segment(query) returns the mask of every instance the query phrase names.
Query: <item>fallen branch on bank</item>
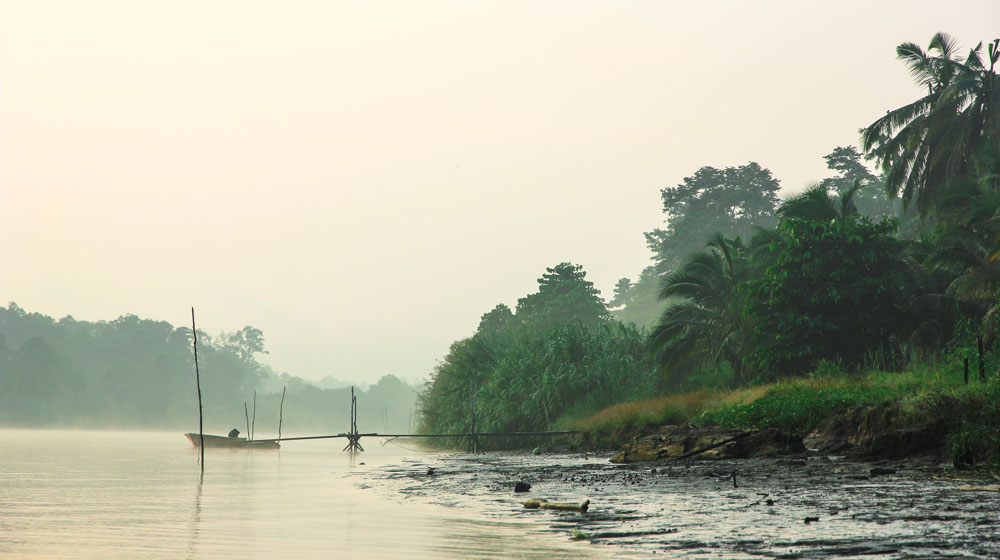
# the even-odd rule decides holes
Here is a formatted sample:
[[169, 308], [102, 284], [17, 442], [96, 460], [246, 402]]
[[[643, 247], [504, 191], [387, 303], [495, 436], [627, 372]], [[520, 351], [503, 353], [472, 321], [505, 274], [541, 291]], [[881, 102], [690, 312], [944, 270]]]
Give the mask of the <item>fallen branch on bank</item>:
[[578, 504], [574, 503], [561, 503], [549, 502], [543, 499], [533, 498], [524, 502], [524, 508], [533, 509], [543, 509], [563, 511], [587, 512], [590, 501], [588, 500]]
[[688, 458], [722, 446], [742, 439], [752, 434], [754, 432], [745, 432], [718, 442], [684, 454], [674, 458], [673, 460], [680, 460]]

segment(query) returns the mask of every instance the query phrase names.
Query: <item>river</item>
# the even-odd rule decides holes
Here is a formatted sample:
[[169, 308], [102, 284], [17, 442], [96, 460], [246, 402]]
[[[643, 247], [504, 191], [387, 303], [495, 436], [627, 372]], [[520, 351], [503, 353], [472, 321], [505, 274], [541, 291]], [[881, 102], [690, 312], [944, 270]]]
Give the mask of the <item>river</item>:
[[343, 440], [289, 441], [278, 451], [207, 449], [204, 480], [200, 481], [197, 452], [180, 433], [31, 430], [0, 430], [0, 557], [38, 559], [59, 558], [226, 559], [285, 558], [608, 558], [621, 552], [543, 531], [544, 525], [528, 520], [511, 521], [478, 515], [467, 508], [450, 508], [423, 500], [407, 499], [390, 486], [381, 489], [377, 472], [434, 458], [431, 453], [380, 445], [377, 440], [364, 440], [366, 452], [355, 457], [341, 451]]
[[[344, 440], [290, 441], [279, 450], [207, 449], [204, 482], [199, 481], [198, 453], [180, 433], [0, 430], [0, 558], [140, 558], [144, 559], [369, 558], [443, 559], [454, 558], [605, 558], [658, 557], [696, 559], [876, 558], [885, 560], [1000, 557], [1000, 490], [995, 479], [972, 480], [933, 462], [858, 463], [820, 455], [745, 461], [688, 461], [676, 463], [613, 465], [605, 457], [585, 454], [444, 454], [405, 448], [370, 437], [363, 440], [366, 451], [355, 456], [342, 451]], [[521, 502], [530, 496], [564, 502], [592, 501], [587, 514], [522, 509]], [[514, 493], [516, 481], [533, 485], [529, 493]]]

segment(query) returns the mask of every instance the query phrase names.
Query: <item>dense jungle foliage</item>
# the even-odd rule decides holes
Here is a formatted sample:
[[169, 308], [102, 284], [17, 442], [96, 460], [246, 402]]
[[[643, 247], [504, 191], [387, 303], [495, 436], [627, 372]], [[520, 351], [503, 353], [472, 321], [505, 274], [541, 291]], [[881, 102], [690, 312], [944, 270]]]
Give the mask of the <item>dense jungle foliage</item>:
[[644, 336], [636, 327], [611, 320], [603, 302], [580, 266], [562, 263], [548, 270], [539, 280], [539, 291], [519, 299], [515, 313], [502, 304], [482, 316], [477, 332], [471, 337], [454, 343], [445, 359], [436, 369], [419, 399], [421, 414], [419, 429], [429, 433], [464, 433], [469, 431], [471, 415], [474, 409], [477, 431], [545, 431], [557, 418], [575, 409], [589, 409], [648, 394], [655, 389], [656, 377], [646, 356]]
[[[822, 367], [844, 372], [892, 371], [968, 359], [986, 377], [997, 375], [991, 363], [1000, 312], [1000, 85], [995, 68], [1000, 55], [1000, 40], [962, 52], [952, 38], [939, 32], [926, 49], [908, 42], [896, 49], [924, 94], [912, 103], [891, 111], [861, 130], [861, 150], [841, 145], [823, 157], [833, 174], [798, 195], [778, 200], [779, 180], [757, 162], [721, 169], [706, 166], [661, 192], [665, 225], [645, 235], [654, 259], [635, 282], [623, 277], [614, 288], [610, 317], [552, 300], [560, 312], [535, 322], [502, 306], [485, 316], [478, 333], [454, 345], [420, 400], [424, 431], [468, 431], [472, 407], [482, 430], [538, 429], [551, 426], [559, 416], [592, 413], [601, 403], [620, 402], [643, 392], [646, 398], [702, 388], [743, 387], [800, 376]], [[528, 297], [546, 300], [546, 288]], [[862, 159], [873, 161], [877, 171], [870, 171]]]
[[985, 351], [993, 347], [1000, 271], [994, 258], [1000, 249], [997, 217], [1000, 213], [1000, 99], [994, 67], [999, 55], [996, 40], [988, 46], [984, 65], [982, 44], [959, 58], [957, 45], [947, 35], [937, 34], [926, 52], [914, 44], [902, 44], [897, 51], [928, 94], [914, 103], [890, 112], [861, 131], [865, 153], [879, 164], [881, 178], [865, 171], [854, 148], [839, 148], [826, 157], [829, 165], [841, 174], [782, 202], [775, 210], [778, 228], [758, 226], [746, 246], [742, 238], [719, 236], [707, 243], [707, 251], [689, 256], [661, 279], [661, 297], [674, 297], [651, 333], [649, 346], [664, 374], [678, 386], [688, 376], [710, 370], [734, 385], [801, 375], [826, 360], [850, 371], [868, 368], [899, 369], [916, 358], [951, 356], [967, 343], [969, 331], [975, 340], [977, 362], [985, 365]]
[[[152, 428], [198, 431], [198, 412], [191, 329], [127, 315], [110, 322], [77, 321], [71, 315], [58, 320], [20, 308], [13, 302], [0, 311], [0, 426]], [[244, 403], [252, 410], [256, 390], [256, 436], [274, 437], [277, 430], [282, 387], [288, 387], [283, 408], [283, 435], [310, 434], [316, 430], [336, 433], [349, 428], [350, 388], [320, 389], [296, 377], [277, 373], [254, 358], [265, 351], [263, 332], [249, 325], [239, 331], [213, 337], [198, 329], [198, 352], [207, 433], [225, 433], [235, 426], [246, 433]], [[397, 430], [409, 429], [415, 407], [416, 390], [391, 374], [359, 395], [359, 424], [379, 431], [388, 425]]]

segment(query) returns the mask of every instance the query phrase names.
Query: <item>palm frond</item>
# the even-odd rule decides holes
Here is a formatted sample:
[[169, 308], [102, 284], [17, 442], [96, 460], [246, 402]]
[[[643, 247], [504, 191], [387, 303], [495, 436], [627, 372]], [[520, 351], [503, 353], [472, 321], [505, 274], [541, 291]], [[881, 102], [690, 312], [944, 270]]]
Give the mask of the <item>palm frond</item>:
[[821, 185], [816, 184], [797, 195], [788, 198], [777, 208], [777, 214], [784, 219], [794, 218], [818, 221], [826, 221], [836, 219], [837, 215], [834, 203], [828, 191]]

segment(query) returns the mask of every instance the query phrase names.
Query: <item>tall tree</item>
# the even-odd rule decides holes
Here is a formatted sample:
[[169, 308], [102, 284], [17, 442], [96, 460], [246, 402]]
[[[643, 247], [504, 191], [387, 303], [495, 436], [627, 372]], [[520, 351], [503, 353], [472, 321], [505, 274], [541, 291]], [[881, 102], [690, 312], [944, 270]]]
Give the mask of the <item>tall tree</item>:
[[476, 332], [482, 332], [501, 331], [514, 324], [514, 317], [513, 313], [507, 305], [502, 303], [497, 305], [494, 309], [482, 315]]
[[242, 360], [249, 362], [253, 360], [255, 354], [260, 353], [266, 354], [269, 353], [264, 346], [264, 336], [261, 330], [248, 325], [235, 333], [222, 335], [225, 346], [233, 349]]
[[609, 307], [617, 307], [623, 305], [626, 301], [629, 294], [633, 287], [632, 281], [628, 278], [620, 278], [616, 284], [614, 290], [614, 296], [609, 303]]
[[667, 222], [666, 227], [644, 234], [660, 272], [666, 272], [680, 264], [687, 255], [700, 250], [715, 233], [720, 232], [726, 237], [748, 237], [754, 226], [770, 227], [774, 222], [773, 212], [778, 202], [777, 192], [781, 183], [771, 175], [771, 171], [752, 161], [742, 166], [717, 169], [706, 165], [674, 187], [668, 187], [661, 190], [663, 209]]
[[620, 301], [621, 307], [612, 311], [612, 315], [624, 324], [634, 324], [641, 330], [647, 330], [651, 329], [669, 303], [659, 298], [661, 274], [658, 274], [656, 266], [648, 266], [641, 273], [637, 282], [631, 284], [624, 296]]
[[913, 77], [928, 92], [922, 98], [890, 112], [862, 130], [862, 149], [878, 160], [885, 175], [886, 188], [893, 196], [901, 191], [904, 204], [914, 203], [922, 215], [929, 214], [946, 189], [956, 180], [970, 173], [970, 155], [986, 138], [1000, 133], [1000, 87], [994, 67], [1000, 55], [1000, 39], [988, 44], [986, 60], [982, 55], [982, 43], [960, 58], [956, 41], [945, 33], [938, 33], [933, 36], [926, 51], [914, 43], [903, 43], [897, 47], [897, 56], [906, 63]]
[[884, 185], [862, 162], [862, 156], [854, 146], [842, 146], [836, 148], [824, 157], [830, 170], [835, 171], [837, 175], [825, 179], [819, 184], [826, 189], [841, 195], [859, 183], [863, 188], [857, 191], [852, 198], [860, 214], [872, 216], [883, 216], [898, 217], [896, 205], [897, 197], [890, 197], [885, 191]]
[[517, 300], [516, 316], [519, 321], [540, 326], [550, 326], [577, 322], [587, 325], [592, 325], [609, 318], [609, 313], [599, 291], [586, 278], [586, 273], [580, 265], [564, 262], [548, 269], [538, 281], [539, 291]]

